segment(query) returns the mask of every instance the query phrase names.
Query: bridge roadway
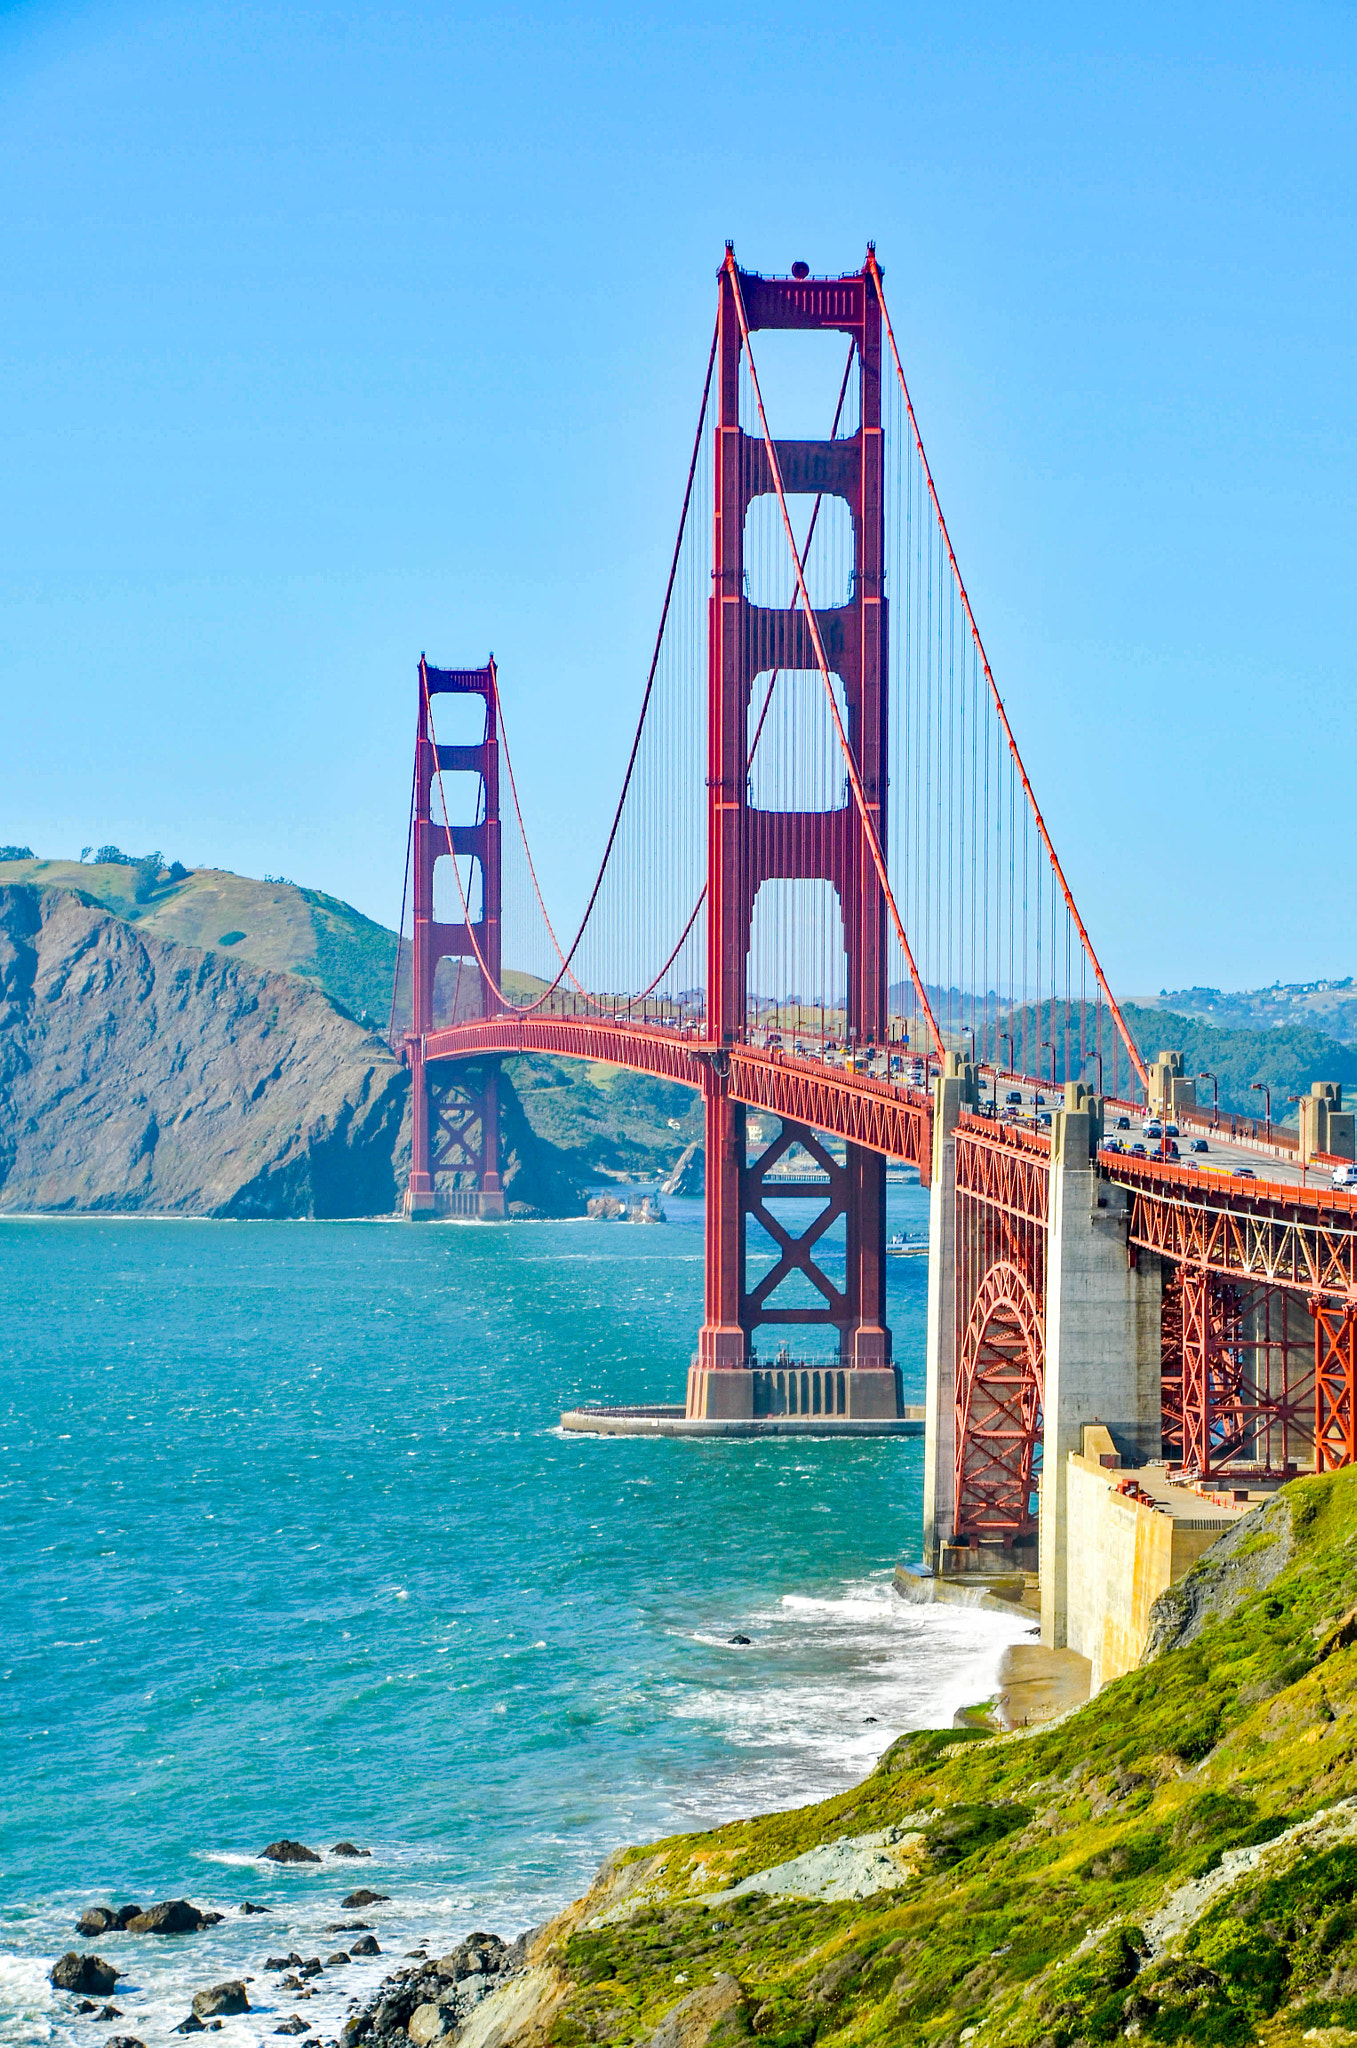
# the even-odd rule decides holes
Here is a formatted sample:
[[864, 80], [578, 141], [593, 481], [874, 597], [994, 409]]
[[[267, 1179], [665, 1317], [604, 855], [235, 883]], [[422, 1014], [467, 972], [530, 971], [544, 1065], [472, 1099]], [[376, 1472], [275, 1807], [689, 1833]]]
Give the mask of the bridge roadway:
[[[828, 1061], [748, 1043], [719, 1048], [697, 1030], [606, 1018], [529, 1014], [470, 1020], [425, 1034], [427, 1062], [461, 1061], [497, 1055], [540, 1053], [615, 1064], [706, 1090], [721, 1071], [732, 1099], [828, 1133], [917, 1168], [925, 1185], [931, 1176], [933, 1103], [928, 1091]], [[1327, 1186], [1332, 1164], [1303, 1166], [1262, 1141], [1219, 1135], [1202, 1116], [1182, 1124], [1182, 1144], [1204, 1134], [1211, 1152], [1163, 1161], [1099, 1149], [1098, 1171], [1135, 1197], [1132, 1233], [1147, 1248], [1189, 1256], [1195, 1244], [1213, 1265], [1210, 1246], [1219, 1235], [1213, 1218], [1251, 1216], [1274, 1227], [1289, 1218], [1310, 1238], [1318, 1230], [1328, 1248], [1307, 1255], [1291, 1283], [1357, 1291], [1357, 1194]], [[1022, 1077], [999, 1075], [996, 1090], [1023, 1098], [996, 1117], [966, 1117], [970, 1129], [993, 1132], [1015, 1115], [1029, 1154], [1048, 1151], [1049, 1138], [1039, 1119], [1061, 1105], [1064, 1093]], [[1140, 1106], [1108, 1101], [1107, 1121], [1126, 1115], [1132, 1128], [1105, 1134], [1128, 1145], [1144, 1141]], [[1237, 1250], [1221, 1255], [1218, 1270], [1251, 1271], [1274, 1264], [1271, 1250], [1255, 1245], [1246, 1257]]]

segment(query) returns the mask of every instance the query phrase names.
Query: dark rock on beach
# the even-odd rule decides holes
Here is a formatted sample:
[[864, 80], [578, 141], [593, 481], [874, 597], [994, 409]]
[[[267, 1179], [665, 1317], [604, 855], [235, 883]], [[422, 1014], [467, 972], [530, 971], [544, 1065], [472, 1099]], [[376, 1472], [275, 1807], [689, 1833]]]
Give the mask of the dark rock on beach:
[[70, 1951], [63, 1955], [52, 1968], [49, 1979], [55, 1988], [67, 1991], [106, 1995], [112, 1992], [120, 1972], [98, 1955]]
[[352, 1959], [351, 1955], [345, 1951], [339, 1951], [332, 1954], [327, 1958], [326, 1967], [340, 1966], [351, 1963]]
[[332, 1846], [330, 1854], [347, 1858], [370, 1858], [372, 1852], [368, 1849], [360, 1848], [348, 1841], [342, 1841]]
[[369, 1934], [363, 1936], [351, 1945], [350, 1956], [369, 1956], [381, 1953], [380, 1946], [374, 1936]]
[[372, 1923], [353, 1920], [335, 1923], [327, 1923], [322, 1931], [329, 1933], [341, 1932], [350, 1933], [370, 1932]]
[[248, 2012], [250, 2008], [244, 1983], [238, 1980], [231, 1980], [194, 1994], [191, 2011], [201, 2020], [219, 2015], [230, 2015]]
[[266, 1959], [264, 1966], [265, 1970], [279, 1972], [300, 1967], [303, 1958], [295, 1951], [284, 1957], [277, 1957], [271, 1956]]
[[77, 1924], [77, 1932], [86, 1938], [94, 1938], [103, 1932], [125, 1929], [142, 1910], [138, 1905], [130, 1904], [116, 1909], [110, 1906], [98, 1906], [88, 1909]]
[[121, 1923], [128, 1932], [166, 1935], [199, 1931], [220, 1922], [224, 1916], [220, 1913], [204, 1911], [184, 1898], [161, 1902]]
[[284, 1865], [303, 1864], [318, 1864], [323, 1860], [318, 1853], [297, 1841], [283, 1838], [270, 1844], [260, 1853], [261, 1859]]
[[97, 2022], [104, 2023], [123, 2017], [122, 2011], [111, 2004], [107, 2004], [96, 2012], [95, 2017]]
[[113, 2035], [108, 2038], [104, 2048], [145, 2048], [145, 2044], [135, 2037], [120, 2035]]
[[297, 2014], [293, 2014], [288, 2020], [283, 2022], [273, 2030], [275, 2035], [292, 2036], [306, 2034], [312, 2030], [310, 2024], [305, 2021]]
[[194, 2034], [206, 2030], [203, 2021], [191, 2012], [188, 2017], [171, 2030], [177, 2034]]
[[341, 1901], [342, 1910], [360, 1909], [372, 1904], [387, 1902], [390, 1896], [373, 1890], [361, 1888], [352, 1892]]
[[753, 1640], [747, 1634], [737, 1632], [727, 1639], [731, 1645], [749, 1646]]
[[241, 1903], [238, 1910], [241, 1915], [257, 1915], [270, 1913], [271, 1908], [245, 1900]]

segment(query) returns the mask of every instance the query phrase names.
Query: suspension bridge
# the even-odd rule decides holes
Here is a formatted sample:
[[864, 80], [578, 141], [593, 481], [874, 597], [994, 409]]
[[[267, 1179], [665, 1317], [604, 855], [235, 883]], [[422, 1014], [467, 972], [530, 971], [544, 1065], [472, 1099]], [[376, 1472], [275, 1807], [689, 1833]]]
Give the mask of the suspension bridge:
[[[440, 669], [421, 659], [402, 962], [404, 1009], [392, 1026], [413, 1074], [413, 1158], [405, 1213], [502, 1214], [497, 1091], [501, 1058], [531, 1052], [613, 1063], [699, 1090], [705, 1113], [705, 1302], [684, 1404], [688, 1421], [884, 1428], [904, 1413], [885, 1310], [887, 1162], [916, 1168], [930, 1195], [925, 1537], [930, 1564], [1039, 1565], [1047, 1640], [1061, 1643], [1067, 1587], [1065, 1464], [1096, 1421], [1128, 1469], [1163, 1456], [1178, 1482], [1233, 1493], [1357, 1458], [1357, 1197], [1329, 1186], [1333, 1163], [1353, 1156], [1353, 1122], [1333, 1090], [1317, 1088], [1296, 1132], [1207, 1112], [1172, 1054], [1147, 1064], [1115, 999], [1037, 801], [953, 551], [887, 306], [882, 270], [870, 245], [862, 269], [837, 277], [757, 275], [725, 256], [675, 542], [624, 779], [582, 917], [562, 935], [550, 916], [519, 803], [496, 668]], [[779, 434], [778, 392], [804, 403], [821, 379], [819, 433]]]

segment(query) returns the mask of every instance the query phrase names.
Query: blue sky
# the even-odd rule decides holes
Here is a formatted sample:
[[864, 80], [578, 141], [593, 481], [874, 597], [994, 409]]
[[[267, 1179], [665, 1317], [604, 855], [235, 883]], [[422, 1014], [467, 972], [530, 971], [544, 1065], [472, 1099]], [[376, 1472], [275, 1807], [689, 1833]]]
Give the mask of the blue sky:
[[1133, 994], [1198, 980], [1231, 986], [1357, 971], [1351, 862], [1357, 443], [1357, 15], [1351, 5], [1073, 8], [973, 8], [397, 9], [104, 5], [0, 9], [0, 837], [63, 856], [99, 840], [324, 886], [392, 923], [399, 909], [416, 658], [499, 662], [538, 859], [566, 921], [587, 882], [626, 750], [664, 580], [725, 237], [750, 267], [848, 269], [876, 238], [926, 442], [987, 644], [1067, 870], [1115, 984]]

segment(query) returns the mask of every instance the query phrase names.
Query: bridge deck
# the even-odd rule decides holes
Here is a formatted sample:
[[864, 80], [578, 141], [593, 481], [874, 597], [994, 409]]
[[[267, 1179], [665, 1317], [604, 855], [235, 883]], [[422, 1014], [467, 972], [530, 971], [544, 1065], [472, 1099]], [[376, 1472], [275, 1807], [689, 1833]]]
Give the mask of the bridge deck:
[[[721, 1048], [695, 1029], [681, 1031], [658, 1024], [543, 1014], [470, 1020], [426, 1034], [425, 1055], [429, 1062], [459, 1061], [508, 1054], [545, 1054], [613, 1064], [702, 1089], [714, 1064], [724, 1064], [733, 1099], [812, 1127], [918, 1168], [925, 1183], [930, 1175], [932, 1104], [926, 1091], [844, 1064], [747, 1044]], [[1280, 1145], [1212, 1130], [1206, 1118], [1182, 1125], [1181, 1145], [1203, 1135], [1210, 1152], [1165, 1162], [1102, 1149], [1098, 1167], [1109, 1179], [1133, 1190], [1201, 1208], [1271, 1216], [1286, 1213], [1308, 1224], [1328, 1223], [1357, 1234], [1357, 1194], [1329, 1187], [1330, 1164], [1304, 1166]], [[1062, 1100], [1058, 1090], [1010, 1076], [1020, 1101], [1003, 1105], [1003, 1118], [966, 1119], [976, 1128], [1015, 1128], [1038, 1154], [1049, 1144], [1041, 1119]], [[1142, 1109], [1114, 1102], [1108, 1106], [1109, 1125], [1118, 1113], [1130, 1118], [1131, 1130], [1106, 1134], [1126, 1145], [1142, 1141]]]

